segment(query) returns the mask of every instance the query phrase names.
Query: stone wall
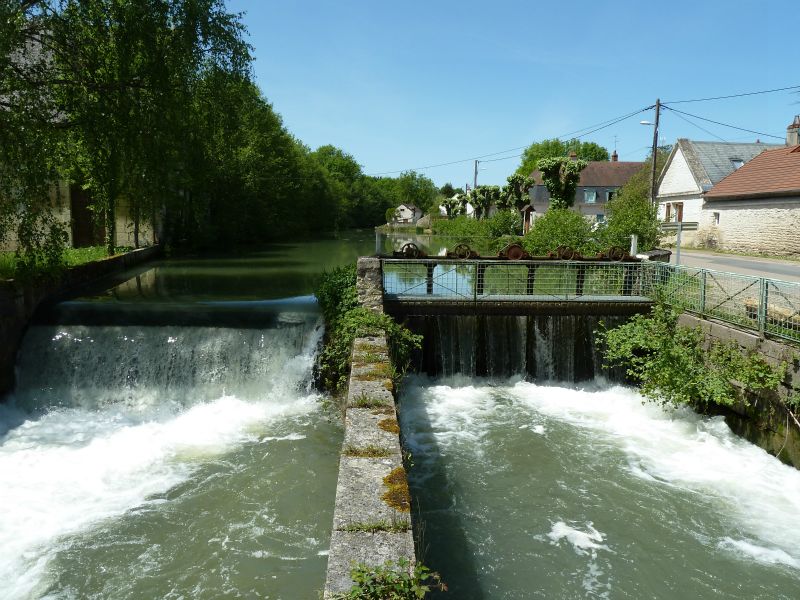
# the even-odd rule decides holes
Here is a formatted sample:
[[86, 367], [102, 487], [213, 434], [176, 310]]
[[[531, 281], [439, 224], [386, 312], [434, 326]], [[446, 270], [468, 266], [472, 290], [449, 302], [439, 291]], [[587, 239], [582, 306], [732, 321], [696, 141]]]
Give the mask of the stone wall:
[[0, 397], [14, 388], [14, 369], [17, 350], [30, 320], [42, 302], [74, 288], [115, 273], [120, 272], [157, 256], [162, 249], [157, 246], [133, 251], [125, 254], [73, 267], [56, 277], [43, 278], [31, 283], [22, 283], [12, 280], [0, 281]]
[[[340, 463], [324, 597], [329, 598], [335, 594], [347, 592], [354, 585], [349, 572], [355, 563], [378, 566], [405, 558], [412, 566], [416, 559], [410, 514], [411, 502], [400, 441], [392, 375], [393, 371], [385, 336], [356, 337], [353, 344], [345, 412], [345, 433]], [[383, 292], [381, 268], [379, 259], [361, 257], [357, 262], [357, 291], [361, 305], [378, 312], [383, 312]]]
[[[700, 224], [701, 230], [711, 229], [717, 236], [717, 247], [723, 250], [780, 256], [800, 256], [800, 197], [780, 199], [764, 199], [756, 201], [709, 201], [703, 205], [703, 217]], [[714, 212], [719, 214], [719, 223], [715, 224]]]
[[704, 319], [684, 313], [679, 320], [679, 324], [688, 327], [699, 327], [704, 334], [707, 347], [716, 341], [737, 343], [744, 351], [758, 352], [770, 364], [777, 366], [785, 362], [788, 366], [787, 378], [776, 394], [763, 394], [756, 398], [753, 406], [740, 405], [731, 413], [726, 415], [726, 421], [735, 432], [786, 462], [800, 468], [800, 432], [782, 405], [781, 400], [785, 400], [792, 391], [800, 392], [800, 348], [792, 345], [761, 337], [755, 333], [742, 330], [720, 322]]

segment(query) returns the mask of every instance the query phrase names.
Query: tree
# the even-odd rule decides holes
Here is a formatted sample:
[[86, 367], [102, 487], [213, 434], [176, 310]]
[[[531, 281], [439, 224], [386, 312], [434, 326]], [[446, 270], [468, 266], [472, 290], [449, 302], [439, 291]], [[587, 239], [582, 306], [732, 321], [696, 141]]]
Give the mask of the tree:
[[535, 185], [535, 181], [529, 176], [525, 176], [515, 173], [507, 178], [507, 184], [502, 188], [498, 205], [499, 207], [507, 209], [514, 208], [520, 212], [530, 201], [529, 191]]
[[[627, 248], [630, 243], [630, 234], [638, 235], [638, 246], [644, 252], [657, 246], [659, 241], [660, 228], [657, 216], [657, 206], [650, 201], [652, 156], [648, 158], [640, 170], [635, 173], [608, 204], [606, 208], [608, 220], [601, 233], [604, 245]], [[668, 149], [659, 149], [657, 155], [656, 172], [659, 173], [665, 163], [669, 153]]]
[[438, 212], [438, 207], [439, 191], [431, 179], [414, 171], [406, 171], [398, 177], [395, 184], [398, 198], [400, 203], [412, 204], [418, 207], [427, 213]]
[[471, 191], [468, 197], [468, 202], [473, 205], [475, 218], [480, 219], [485, 218], [488, 214], [489, 209], [492, 204], [496, 204], [500, 199], [501, 191], [499, 186], [484, 185], [480, 185]]
[[521, 162], [515, 173], [528, 177], [537, 167], [538, 161], [544, 158], [566, 157], [572, 152], [577, 153], [577, 158], [589, 161], [609, 161], [609, 154], [607, 149], [593, 142], [582, 142], [574, 138], [565, 142], [555, 138], [532, 143], [523, 153]]
[[537, 163], [537, 168], [541, 172], [543, 181], [550, 195], [550, 209], [569, 208], [574, 204], [575, 194], [580, 178], [580, 172], [586, 167], [587, 162], [583, 160], [574, 160], [564, 157], [540, 159]]
[[454, 187], [450, 182], [446, 183], [439, 189], [439, 193], [443, 196], [447, 198], [452, 198], [455, 194], [460, 193], [464, 193], [463, 189]]

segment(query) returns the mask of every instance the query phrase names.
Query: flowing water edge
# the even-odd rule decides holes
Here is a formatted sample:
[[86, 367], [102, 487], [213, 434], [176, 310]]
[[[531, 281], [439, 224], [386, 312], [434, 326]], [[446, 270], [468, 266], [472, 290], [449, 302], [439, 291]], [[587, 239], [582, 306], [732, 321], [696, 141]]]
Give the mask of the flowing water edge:
[[797, 598], [800, 591], [800, 473], [733, 434], [721, 419], [701, 417], [687, 409], [671, 411], [645, 403], [635, 390], [596, 382], [581, 389], [511, 380], [500, 382], [460, 378], [435, 380], [412, 376], [406, 382], [401, 401], [401, 427], [413, 457], [410, 480], [417, 507], [423, 559], [450, 584], [450, 598]]

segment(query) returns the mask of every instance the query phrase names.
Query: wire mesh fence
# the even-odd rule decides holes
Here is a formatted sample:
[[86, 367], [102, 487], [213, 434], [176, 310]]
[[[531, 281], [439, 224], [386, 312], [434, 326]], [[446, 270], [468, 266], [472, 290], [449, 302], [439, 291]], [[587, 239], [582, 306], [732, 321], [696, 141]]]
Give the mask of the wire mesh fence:
[[410, 299], [423, 296], [429, 299], [474, 300], [609, 300], [642, 300], [645, 295], [648, 279], [646, 270], [638, 263], [602, 263], [555, 261], [503, 261], [427, 259], [414, 260], [398, 259], [383, 259], [384, 293], [390, 297]]
[[478, 301], [486, 300], [581, 301], [625, 302], [658, 299], [692, 313], [724, 321], [748, 329], [800, 342], [800, 284], [705, 269], [650, 262], [635, 263], [563, 261], [509, 261], [438, 259], [382, 259], [384, 292], [389, 297], [400, 300], [407, 299]]

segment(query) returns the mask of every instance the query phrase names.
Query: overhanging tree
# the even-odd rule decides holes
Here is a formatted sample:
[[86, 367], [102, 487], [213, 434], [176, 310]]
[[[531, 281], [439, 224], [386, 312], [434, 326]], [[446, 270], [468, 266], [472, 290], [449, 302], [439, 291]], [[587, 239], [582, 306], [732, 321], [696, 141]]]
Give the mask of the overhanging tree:
[[564, 209], [572, 207], [574, 203], [576, 189], [580, 179], [580, 172], [586, 167], [587, 162], [583, 160], [574, 160], [564, 157], [540, 159], [537, 163], [537, 168], [541, 173], [543, 181], [550, 195], [550, 208], [557, 209]]

